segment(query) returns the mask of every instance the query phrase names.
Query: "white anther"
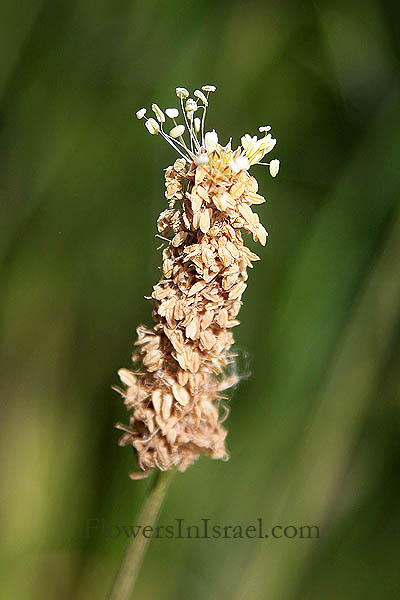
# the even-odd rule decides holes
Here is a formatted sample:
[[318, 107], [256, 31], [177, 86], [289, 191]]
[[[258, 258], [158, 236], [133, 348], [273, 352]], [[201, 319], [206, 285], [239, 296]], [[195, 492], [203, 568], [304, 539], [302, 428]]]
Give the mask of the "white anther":
[[146, 108], [142, 108], [136, 112], [136, 116], [138, 119], [142, 119], [145, 115], [147, 111], [147, 109]]
[[185, 88], [181, 87], [177, 87], [176, 90], [176, 94], [179, 98], [184, 99], [186, 99], [189, 95], [189, 91]]
[[153, 135], [158, 134], [160, 130], [160, 127], [156, 120], [152, 118], [149, 118], [145, 123], [145, 125], [149, 132]]
[[185, 108], [186, 112], [189, 113], [194, 113], [198, 108], [196, 101], [191, 98], [190, 98], [186, 101]]
[[274, 159], [270, 161], [269, 166], [269, 170], [270, 174], [272, 177], [276, 177], [279, 171], [280, 167], [280, 162], [278, 159]]
[[170, 136], [173, 138], [177, 138], [183, 135], [183, 134], [185, 130], [185, 126], [183, 125], [178, 125], [176, 126], [170, 130]]
[[179, 114], [179, 110], [175, 108], [167, 108], [165, 111], [165, 113], [168, 117], [172, 119], [177, 118]]
[[161, 123], [164, 123], [165, 121], [165, 116], [163, 112], [159, 106], [157, 104], [153, 103], [152, 105], [152, 109], [156, 116], [158, 121]]
[[202, 91], [200, 90], [195, 90], [194, 92], [194, 96], [195, 96], [201, 100], [205, 106], [208, 106], [208, 101], [206, 97]]

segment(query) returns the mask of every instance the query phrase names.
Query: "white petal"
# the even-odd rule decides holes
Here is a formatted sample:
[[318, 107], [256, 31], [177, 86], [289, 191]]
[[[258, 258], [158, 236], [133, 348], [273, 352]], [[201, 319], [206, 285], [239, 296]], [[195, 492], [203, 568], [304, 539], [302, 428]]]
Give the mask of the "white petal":
[[205, 145], [207, 149], [208, 152], [213, 152], [216, 148], [218, 144], [218, 135], [214, 129], [213, 131], [205, 133]]
[[208, 163], [209, 162], [209, 158], [207, 154], [200, 154], [195, 157], [195, 164], [198, 166], [204, 165]]

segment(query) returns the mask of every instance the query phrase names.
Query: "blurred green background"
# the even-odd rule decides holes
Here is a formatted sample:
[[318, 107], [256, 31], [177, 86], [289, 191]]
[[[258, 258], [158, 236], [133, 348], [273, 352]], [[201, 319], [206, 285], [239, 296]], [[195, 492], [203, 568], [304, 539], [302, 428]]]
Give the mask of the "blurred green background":
[[107, 595], [127, 541], [84, 536], [87, 518], [104, 518], [107, 525], [133, 523], [149, 482], [127, 479], [134, 464], [130, 450], [119, 448], [114, 422], [128, 420], [120, 398], [111, 391], [119, 367], [128, 366], [137, 324], [151, 324], [150, 304], [143, 299], [157, 280], [160, 256], [154, 236], [156, 215], [164, 208], [163, 170], [176, 156], [159, 138], [149, 136], [133, 112], [155, 101], [163, 107], [174, 105], [176, 84], [192, 89], [211, 82], [217, 85], [208, 116], [208, 128], [216, 128], [223, 142], [268, 123], [279, 142], [273, 156], [282, 160], [281, 175], [273, 181], [262, 166], [253, 170], [268, 201], [258, 212], [271, 237], [251, 275], [236, 334], [244, 380], [233, 394], [228, 424], [231, 461], [222, 463], [203, 458], [183, 475], [176, 475], [159, 520], [164, 524], [178, 517], [194, 524], [204, 516], [222, 524], [249, 524], [262, 517], [266, 526], [318, 524], [322, 535], [319, 540], [153, 540], [135, 591], [140, 599], [329, 600], [399, 598], [399, 464], [400, 170], [400, 43], [396, 4], [375, 0], [245, 2], [86, 0], [3, 0], [0, 10], [0, 200], [1, 322], [0, 551], [1, 599], [103, 599]]

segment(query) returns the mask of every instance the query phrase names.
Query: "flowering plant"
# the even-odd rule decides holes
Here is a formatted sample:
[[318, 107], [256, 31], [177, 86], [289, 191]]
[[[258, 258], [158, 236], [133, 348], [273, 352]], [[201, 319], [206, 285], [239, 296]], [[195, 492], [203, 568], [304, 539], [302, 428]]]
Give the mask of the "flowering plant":
[[[165, 180], [168, 208], [162, 211], [157, 222], [159, 235], [166, 244], [162, 253], [162, 279], [154, 286], [152, 294], [154, 326], [150, 329], [143, 326], [138, 327], [137, 350], [133, 353], [134, 370], [120, 369], [119, 375], [124, 387], [119, 390], [131, 415], [129, 426], [117, 425], [125, 432], [119, 443], [133, 445], [140, 471], [130, 474], [134, 479], [146, 476], [154, 467], [164, 471], [175, 467], [184, 472], [203, 452], [216, 459], [228, 460], [225, 443], [226, 431], [222, 424], [227, 415], [224, 391], [237, 383], [232, 330], [237, 325], [242, 295], [247, 286], [247, 269], [260, 258], [243, 244], [242, 229], [252, 235], [254, 241], [266, 245], [267, 233], [252, 207], [265, 201], [258, 191], [257, 181], [248, 171], [255, 164], [268, 164], [272, 178], [278, 174], [280, 160], [274, 159], [268, 163], [260, 162], [275, 146], [276, 140], [270, 135], [270, 126], [260, 126], [261, 138], [244, 134], [238, 148], [232, 149], [231, 142], [222, 147], [215, 130], [205, 132], [205, 121], [210, 95], [217, 88], [206, 84], [190, 98], [187, 89], [179, 87], [175, 90], [180, 101], [183, 123], [176, 122], [180, 114], [178, 108], [168, 108], [164, 111], [156, 104], [151, 105], [155, 116], [145, 120], [145, 126], [152, 135], [161, 135], [181, 156], [166, 170]], [[135, 114], [142, 120], [147, 111], [143, 107]], [[167, 119], [172, 122], [168, 134], [165, 130]]]

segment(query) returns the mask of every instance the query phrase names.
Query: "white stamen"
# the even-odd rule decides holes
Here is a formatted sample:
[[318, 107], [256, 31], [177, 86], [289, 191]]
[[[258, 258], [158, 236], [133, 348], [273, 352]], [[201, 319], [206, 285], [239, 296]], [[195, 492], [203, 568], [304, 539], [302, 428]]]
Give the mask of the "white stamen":
[[155, 114], [157, 119], [160, 123], [164, 123], [165, 121], [165, 116], [163, 112], [157, 104], [153, 103], [152, 105], [152, 109]]
[[168, 117], [172, 119], [177, 118], [179, 114], [179, 110], [175, 108], [167, 108], [165, 111], [165, 113]]
[[198, 108], [196, 101], [191, 98], [189, 98], [186, 102], [185, 109], [187, 113], [194, 113]]
[[279, 171], [280, 167], [280, 162], [278, 159], [274, 159], [270, 161], [269, 168], [270, 175], [273, 177], [276, 177]]
[[136, 112], [136, 116], [138, 119], [142, 119], [146, 113], [147, 111], [147, 109], [146, 108], [142, 108]]
[[185, 130], [185, 126], [183, 125], [178, 125], [176, 126], [170, 130], [170, 136], [173, 138], [177, 138], [182, 136]]
[[249, 159], [250, 165], [259, 163], [267, 153], [271, 151], [274, 147], [276, 143], [276, 139], [272, 138], [271, 134], [267, 133], [263, 138], [257, 140], [257, 136], [250, 136], [249, 134], [245, 134], [241, 139], [241, 143], [244, 150], [248, 159]]
[[[181, 111], [174, 107], [168, 108], [163, 112], [157, 104], [153, 103], [152, 108], [156, 118], [145, 118], [145, 125], [150, 134], [154, 135], [159, 134], [188, 162], [193, 161], [197, 166], [209, 164], [213, 160], [212, 153], [220, 147], [217, 131], [213, 130], [204, 134], [206, 113], [208, 105], [209, 93], [216, 91], [216, 85], [205, 85], [193, 92], [194, 98], [189, 97], [189, 91], [184, 87], [176, 87], [176, 93], [180, 101]], [[231, 141], [225, 146], [224, 151], [227, 155], [224, 165], [228, 164], [233, 173], [237, 173], [248, 170], [252, 164], [260, 164], [268, 166], [271, 177], [276, 177], [280, 168], [280, 162], [277, 158], [269, 162], [261, 162], [265, 155], [274, 148], [276, 141], [269, 132], [272, 128], [268, 125], [261, 125], [258, 130], [265, 135], [260, 138], [246, 134], [241, 137], [241, 147], [234, 151], [231, 148]], [[169, 136], [163, 128], [167, 116], [172, 120], [174, 126], [170, 131]], [[147, 113], [146, 108], [141, 108], [136, 113], [137, 119], [142, 119]], [[184, 120], [184, 124], [178, 124], [176, 120], [181, 115]], [[194, 116], [199, 109], [204, 112], [198, 117]], [[185, 141], [184, 136], [185, 132], [189, 139]]]
[[194, 96], [195, 96], [201, 100], [205, 106], [208, 106], [208, 101], [206, 97], [203, 92], [199, 90], [195, 90], [194, 92]]
[[153, 135], [158, 134], [160, 130], [160, 127], [156, 120], [152, 118], [149, 118], [145, 123], [145, 125], [149, 132]]
[[184, 99], [186, 99], [189, 95], [189, 93], [187, 89], [182, 87], [177, 87], [176, 90], [176, 94], [179, 98]]

